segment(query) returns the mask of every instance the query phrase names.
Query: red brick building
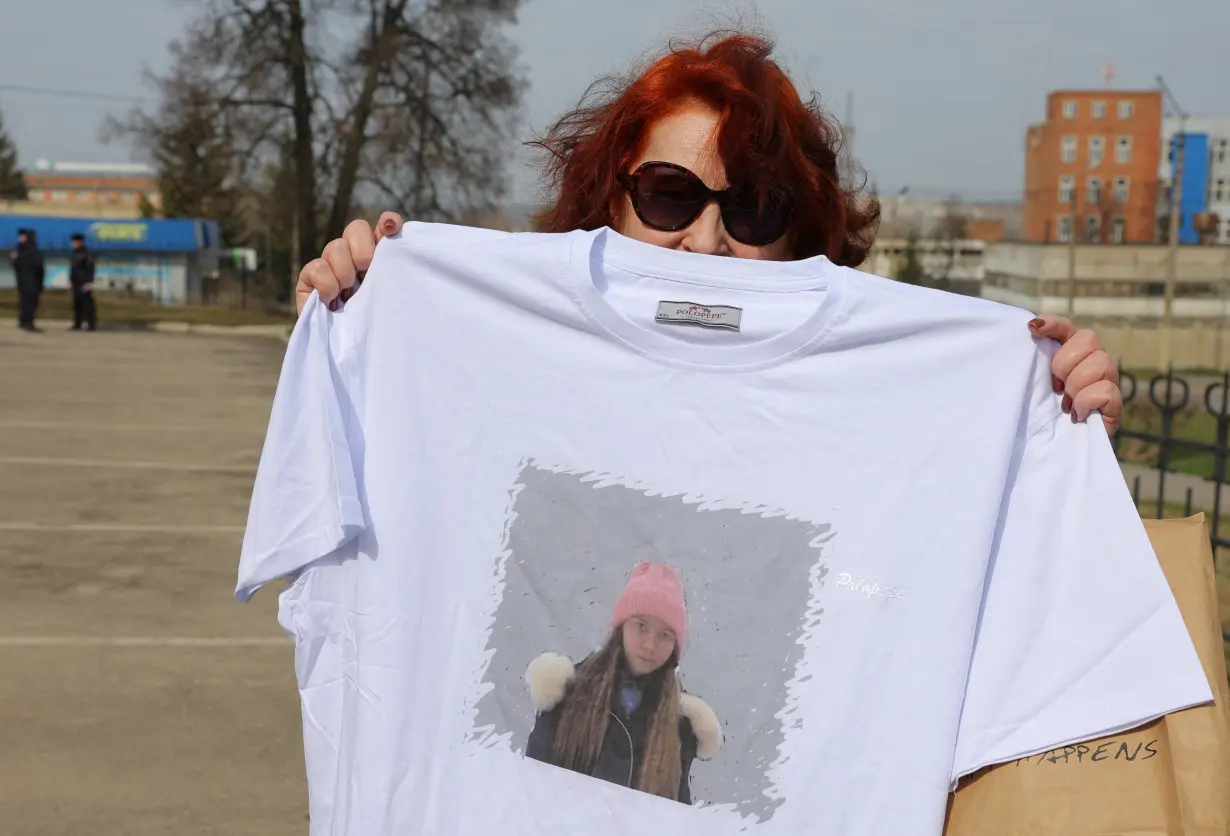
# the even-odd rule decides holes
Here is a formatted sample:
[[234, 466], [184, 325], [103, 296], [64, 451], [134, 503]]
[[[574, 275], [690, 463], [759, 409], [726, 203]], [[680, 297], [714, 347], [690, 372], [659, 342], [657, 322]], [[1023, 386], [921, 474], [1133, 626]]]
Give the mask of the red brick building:
[[80, 212], [88, 215], [97, 207], [112, 206], [137, 208], [141, 203], [143, 198], [155, 208], [161, 207], [161, 198], [156, 175], [150, 167], [138, 164], [106, 163], [56, 163], [40, 160], [32, 169], [24, 172], [30, 202], [80, 207]]
[[1158, 174], [1161, 150], [1162, 103], [1160, 91], [1101, 90], [1057, 91], [1048, 95], [1046, 120], [1029, 128], [1026, 135], [1026, 155], [1022, 226], [1023, 240], [1030, 242], [1064, 242], [1075, 232], [1077, 241], [1089, 243], [1154, 243], [1157, 234]]

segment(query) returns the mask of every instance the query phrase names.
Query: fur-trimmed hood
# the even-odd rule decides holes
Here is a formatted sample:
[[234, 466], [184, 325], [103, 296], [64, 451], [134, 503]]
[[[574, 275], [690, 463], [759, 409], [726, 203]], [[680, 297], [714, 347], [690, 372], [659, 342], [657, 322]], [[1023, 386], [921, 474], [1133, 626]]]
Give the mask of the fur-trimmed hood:
[[[575, 674], [575, 665], [567, 656], [548, 652], [537, 657], [527, 667], [525, 678], [528, 685], [532, 703], [537, 712], [549, 711], [559, 704]], [[680, 706], [682, 715], [687, 718], [698, 740], [697, 757], [707, 760], [716, 755], [723, 743], [723, 733], [717, 715], [710, 706], [697, 696], [683, 692]]]

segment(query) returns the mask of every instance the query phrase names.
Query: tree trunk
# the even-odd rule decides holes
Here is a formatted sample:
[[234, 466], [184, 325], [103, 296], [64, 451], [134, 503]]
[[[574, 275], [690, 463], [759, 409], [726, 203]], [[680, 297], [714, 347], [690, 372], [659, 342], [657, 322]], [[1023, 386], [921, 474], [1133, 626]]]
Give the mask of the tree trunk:
[[374, 32], [372, 48], [361, 90], [348, 120], [337, 185], [326, 229], [326, 238], [339, 238], [350, 219], [354, 192], [357, 182], [362, 148], [366, 141], [366, 130], [373, 108], [382, 69], [390, 56], [395, 34], [395, 28], [405, 9], [407, 3], [403, 0], [391, 6], [385, 6], [378, 31]]
[[295, 198], [299, 224], [299, 246], [296, 255], [300, 267], [317, 256], [319, 249], [316, 211], [317, 207], [312, 126], [313, 104], [309, 87], [306, 45], [304, 36], [305, 24], [301, 0], [289, 0], [290, 27], [287, 36], [287, 56], [293, 92], [293, 115], [296, 194]]

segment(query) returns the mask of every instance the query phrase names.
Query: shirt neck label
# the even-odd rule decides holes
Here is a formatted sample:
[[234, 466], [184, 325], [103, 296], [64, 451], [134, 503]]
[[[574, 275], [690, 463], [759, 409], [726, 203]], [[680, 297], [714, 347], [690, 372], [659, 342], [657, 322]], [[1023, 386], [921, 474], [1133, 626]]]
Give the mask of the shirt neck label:
[[669, 301], [660, 301], [655, 321], [664, 324], [684, 324], [738, 331], [740, 330], [742, 309], [737, 307], [714, 305], [712, 306], [689, 302]]

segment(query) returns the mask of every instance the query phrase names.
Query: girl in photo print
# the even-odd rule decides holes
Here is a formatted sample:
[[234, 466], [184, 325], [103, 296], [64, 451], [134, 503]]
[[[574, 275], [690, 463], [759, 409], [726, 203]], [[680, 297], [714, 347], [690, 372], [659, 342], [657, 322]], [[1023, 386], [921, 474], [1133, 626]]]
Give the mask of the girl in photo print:
[[525, 676], [537, 716], [525, 750], [528, 757], [655, 795], [691, 805], [690, 770], [695, 758], [711, 759], [722, 745], [722, 732], [716, 713], [699, 698], [682, 691], [677, 669], [687, 644], [687, 617], [682, 585], [675, 570], [661, 563], [638, 562], [614, 605], [605, 644], [575, 666], [566, 656], [544, 653], [530, 663]]

